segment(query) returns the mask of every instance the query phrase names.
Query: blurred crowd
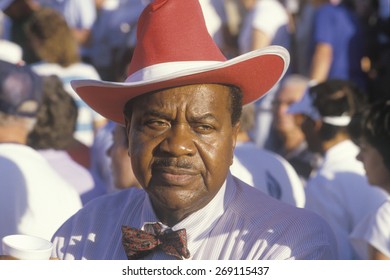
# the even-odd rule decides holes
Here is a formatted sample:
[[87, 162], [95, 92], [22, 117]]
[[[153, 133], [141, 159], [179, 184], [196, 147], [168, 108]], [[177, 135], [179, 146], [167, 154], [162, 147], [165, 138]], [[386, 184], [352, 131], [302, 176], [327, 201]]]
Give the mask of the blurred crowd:
[[[367, 228], [372, 227], [373, 216], [389, 198], [390, 188], [390, 151], [383, 142], [389, 140], [390, 130], [390, 0], [200, 0], [208, 31], [224, 55], [229, 59], [249, 51], [273, 45], [283, 46], [290, 52], [290, 65], [284, 77], [265, 97], [245, 108], [241, 120], [241, 129], [237, 142], [234, 161], [230, 171], [245, 182], [287, 203], [315, 211], [327, 220], [336, 234], [340, 259], [390, 258], [390, 235], [386, 237], [384, 247], [368, 239]], [[122, 82], [128, 77], [126, 72], [136, 41], [137, 19], [150, 0], [0, 0], [0, 60], [17, 65], [26, 65], [36, 74], [44, 78], [41, 90], [43, 101], [36, 113], [36, 119], [21, 142], [38, 152], [59, 175], [49, 182], [50, 176], [41, 175], [37, 184], [54, 185], [69, 185], [77, 194], [77, 198], [58, 190], [46, 197], [36, 197], [34, 202], [42, 205], [44, 199], [56, 201], [53, 197], [60, 195], [64, 204], [69, 204], [69, 211], [53, 217], [54, 225], [45, 232], [24, 230], [30, 221], [15, 221], [13, 229], [0, 225], [0, 237], [17, 232], [35, 234], [50, 239], [54, 229], [73, 213], [96, 197], [139, 185], [133, 174], [127, 150], [127, 137], [125, 128], [94, 112], [72, 89], [69, 81], [77, 79], [89, 79]], [[381, 103], [385, 120], [378, 136], [371, 135], [369, 109]], [[375, 166], [383, 165], [382, 174], [370, 173], [371, 164], [367, 155], [367, 146], [374, 147], [379, 154]], [[17, 141], [1, 136], [4, 117], [0, 106], [0, 168], [3, 164], [1, 145]], [[0, 170], [0, 189], [5, 188], [5, 170]], [[390, 214], [382, 225], [390, 233]], [[36, 168], [33, 163], [28, 168]]]

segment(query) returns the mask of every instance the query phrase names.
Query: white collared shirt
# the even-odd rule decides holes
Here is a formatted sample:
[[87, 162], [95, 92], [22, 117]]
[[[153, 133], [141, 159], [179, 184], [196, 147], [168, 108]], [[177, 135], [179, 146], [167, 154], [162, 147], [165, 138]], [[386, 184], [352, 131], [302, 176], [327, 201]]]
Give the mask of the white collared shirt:
[[362, 163], [357, 160], [358, 148], [352, 141], [346, 140], [329, 149], [325, 155], [322, 164], [314, 177], [308, 180], [305, 190], [306, 194], [306, 203], [305, 208], [313, 211], [323, 217], [329, 223], [337, 237], [338, 244], [339, 259], [360, 259], [350, 244], [349, 236], [355, 226], [360, 222], [362, 218], [376, 210], [383, 202], [387, 198], [387, 194], [382, 190], [377, 187], [369, 185]]
[[379, 208], [378, 210], [373, 213], [366, 216], [355, 228], [350, 237], [353, 245], [355, 249], [359, 254], [362, 258], [366, 259], [370, 257], [367, 248], [367, 244], [369, 244], [381, 252], [385, 255], [390, 258], [390, 196]]
[[[306, 210], [297, 208], [281, 202], [247, 185], [229, 174], [225, 183], [210, 203], [172, 227], [174, 231], [185, 227], [187, 234], [188, 248], [191, 255], [190, 259], [200, 260], [277, 259], [332, 259], [336, 257], [334, 236], [329, 227], [320, 217]], [[129, 189], [113, 194], [98, 198], [88, 204], [60, 228], [53, 238], [55, 248], [52, 256], [62, 259], [127, 259], [121, 241], [121, 226], [125, 225], [140, 228], [147, 222], [158, 222], [147, 194], [143, 190]], [[145, 259], [166, 260], [174, 258], [160, 251], [156, 251]]]

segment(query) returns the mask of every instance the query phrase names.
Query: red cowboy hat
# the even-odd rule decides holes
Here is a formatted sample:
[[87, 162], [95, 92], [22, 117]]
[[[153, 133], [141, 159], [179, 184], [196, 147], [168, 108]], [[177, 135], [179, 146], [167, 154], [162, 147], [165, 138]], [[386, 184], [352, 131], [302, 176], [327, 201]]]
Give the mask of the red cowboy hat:
[[128, 77], [123, 83], [92, 80], [75, 80], [71, 83], [73, 88], [84, 101], [103, 116], [118, 123], [124, 124], [123, 110], [124, 106], [130, 99], [145, 93], [165, 88], [195, 84], [218, 84], [233, 85], [239, 87], [243, 93], [243, 105], [256, 100], [268, 92], [283, 76], [289, 64], [289, 54], [284, 48], [277, 46], [272, 46], [247, 53], [229, 60], [226, 59], [208, 33], [201, 8], [198, 0], [156, 0], [145, 8], [140, 17], [138, 23], [136, 47], [129, 68]]

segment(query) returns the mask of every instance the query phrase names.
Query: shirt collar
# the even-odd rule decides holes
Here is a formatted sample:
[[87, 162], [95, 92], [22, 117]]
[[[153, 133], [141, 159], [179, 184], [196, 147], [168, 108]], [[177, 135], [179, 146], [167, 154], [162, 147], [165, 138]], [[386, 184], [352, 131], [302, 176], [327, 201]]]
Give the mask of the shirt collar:
[[[223, 214], [230, 203], [235, 193], [234, 183], [232, 175], [229, 173], [224, 183], [214, 198], [203, 208], [193, 213], [171, 228], [173, 230], [186, 229], [187, 237], [187, 246], [192, 256], [195, 254], [202, 243], [209, 235], [215, 224]], [[159, 222], [155, 214], [149, 197], [147, 196], [144, 203], [141, 215], [142, 215], [141, 221], [144, 221], [143, 228], [146, 223], [155, 222]], [[163, 229], [169, 228], [167, 226], [163, 225]]]
[[326, 161], [330, 159], [339, 158], [344, 158], [346, 154], [349, 154], [353, 156], [356, 156], [358, 152], [358, 147], [350, 140], [345, 140], [337, 144], [332, 147], [326, 152], [324, 161]]

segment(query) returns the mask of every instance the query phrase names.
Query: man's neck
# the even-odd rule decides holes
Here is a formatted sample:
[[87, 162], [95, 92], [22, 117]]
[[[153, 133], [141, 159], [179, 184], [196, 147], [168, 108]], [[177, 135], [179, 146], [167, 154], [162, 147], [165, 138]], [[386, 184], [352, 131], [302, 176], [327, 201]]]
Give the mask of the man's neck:
[[12, 129], [4, 128], [5, 127], [0, 127], [0, 143], [9, 143], [26, 144], [27, 142], [27, 132], [21, 129], [19, 129], [16, 127]]

